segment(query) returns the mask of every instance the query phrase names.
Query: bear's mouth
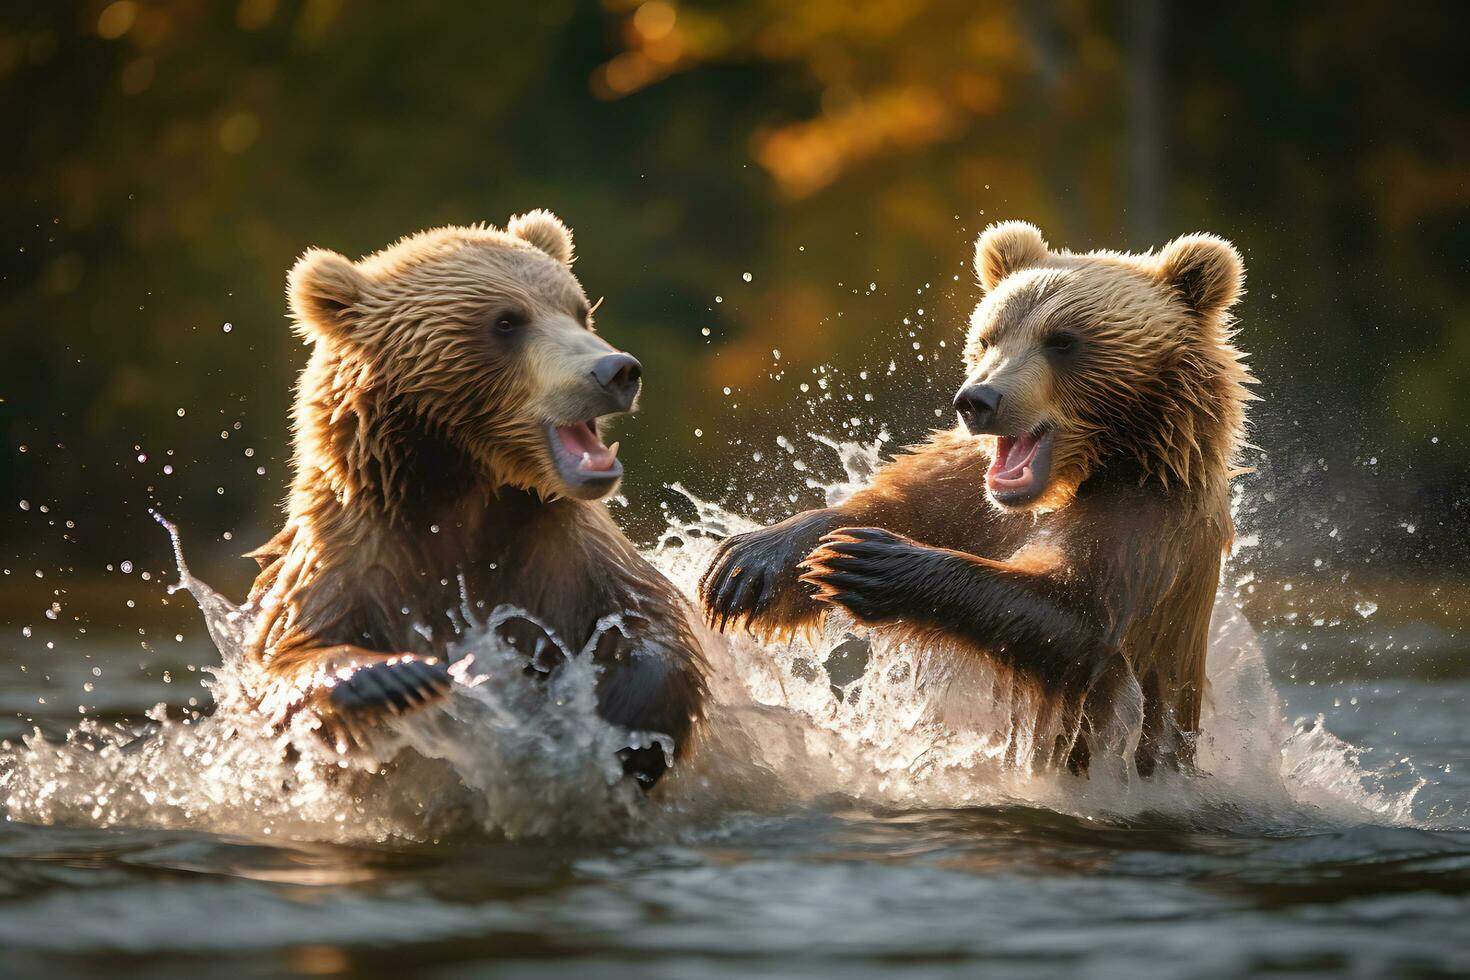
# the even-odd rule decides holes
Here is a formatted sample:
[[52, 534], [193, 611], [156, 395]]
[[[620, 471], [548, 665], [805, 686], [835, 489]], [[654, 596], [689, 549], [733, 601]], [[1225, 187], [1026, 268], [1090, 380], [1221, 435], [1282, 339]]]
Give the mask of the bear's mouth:
[[1033, 502], [1045, 489], [1049, 479], [1054, 429], [1043, 425], [1027, 434], [1018, 436], [997, 436], [995, 453], [986, 475], [986, 485], [993, 497], [1001, 504], [1017, 506]]
[[597, 431], [597, 417], [565, 424], [549, 423], [547, 427], [547, 438], [558, 474], [576, 496], [596, 497], [607, 493], [623, 474], [622, 464], [617, 458], [619, 443], [615, 442], [609, 447], [602, 442]]

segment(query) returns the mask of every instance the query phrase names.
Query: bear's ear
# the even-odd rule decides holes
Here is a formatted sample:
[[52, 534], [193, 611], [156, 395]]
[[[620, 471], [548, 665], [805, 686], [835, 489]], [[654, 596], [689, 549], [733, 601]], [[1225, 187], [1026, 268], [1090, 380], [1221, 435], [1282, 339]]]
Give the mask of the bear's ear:
[[304, 253], [288, 274], [288, 300], [298, 333], [308, 339], [339, 335], [351, 326], [353, 310], [363, 294], [364, 282], [363, 276], [352, 262], [337, 252], [312, 247]]
[[974, 267], [983, 287], [987, 292], [992, 290], [1006, 277], [1019, 270], [1041, 264], [1050, 256], [1049, 246], [1036, 226], [1024, 221], [1008, 221], [990, 225], [977, 240], [974, 261]]
[[570, 266], [574, 260], [572, 233], [556, 215], [546, 209], [537, 209], [522, 215], [512, 217], [507, 227], [508, 233], [520, 238], [564, 264]]
[[1244, 267], [1240, 255], [1230, 242], [1211, 234], [1199, 233], [1181, 237], [1165, 246], [1158, 256], [1158, 274], [1163, 281], [1172, 287], [1191, 310], [1200, 315], [1217, 314], [1229, 308], [1242, 294], [1244, 281]]

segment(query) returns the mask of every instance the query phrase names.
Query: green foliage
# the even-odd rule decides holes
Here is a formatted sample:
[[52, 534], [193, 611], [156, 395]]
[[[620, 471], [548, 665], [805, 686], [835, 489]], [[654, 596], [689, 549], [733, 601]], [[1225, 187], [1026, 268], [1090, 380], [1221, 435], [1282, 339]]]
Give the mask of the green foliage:
[[[1462, 56], [1455, 5], [1335, 5], [1325, 8], [1111, 4], [815, 2], [515, 4], [124, 0], [0, 12], [0, 101], [12, 140], [0, 164], [6, 199], [0, 267], [0, 509], [1, 559], [93, 570], [139, 547], [147, 506], [160, 505], [194, 533], [237, 532], [221, 549], [245, 550], [269, 530], [287, 473], [289, 383], [304, 354], [285, 329], [282, 284], [292, 258], [313, 243], [359, 255], [420, 227], [552, 207], [576, 229], [583, 282], [606, 301], [599, 322], [649, 368], [644, 416], [629, 424], [630, 491], [647, 514], [659, 484], [677, 479], [717, 497], [733, 486], [790, 487], [748, 460], [778, 432], [837, 431], [851, 413], [868, 435], [886, 423], [899, 439], [917, 436], [949, 402], [958, 327], [976, 295], [967, 261], [973, 235], [994, 218], [1030, 217], [1060, 246], [1142, 248], [1202, 227], [1238, 241], [1250, 267], [1243, 338], [1265, 383], [1265, 418], [1307, 420], [1323, 437], [1383, 444], [1383, 453], [1457, 483], [1465, 438], [1465, 353], [1470, 344], [1467, 87], [1449, 83]], [[831, 365], [874, 402], [806, 407], [822, 363]]]

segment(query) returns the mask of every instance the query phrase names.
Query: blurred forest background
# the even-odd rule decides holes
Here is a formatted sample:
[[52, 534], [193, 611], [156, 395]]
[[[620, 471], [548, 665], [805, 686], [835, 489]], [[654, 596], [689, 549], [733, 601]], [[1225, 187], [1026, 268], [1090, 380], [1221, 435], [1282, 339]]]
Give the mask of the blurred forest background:
[[761, 518], [779, 517], [816, 497], [807, 481], [829, 457], [806, 434], [906, 442], [948, 419], [961, 325], [978, 295], [968, 263], [974, 237], [991, 220], [1028, 217], [1059, 247], [1143, 249], [1200, 228], [1232, 238], [1247, 257], [1250, 292], [1237, 311], [1261, 383], [1246, 516], [1275, 575], [1457, 580], [1466, 570], [1470, 357], [1470, 92], [1460, 3], [1203, 4], [892, 0], [390, 3], [333, 0], [115, 0], [111, 2], [6, 4], [0, 12], [0, 99], [9, 149], [0, 158], [0, 558], [7, 606], [33, 611], [119, 578], [123, 561], [159, 572], [169, 567], [167, 541], [146, 515], [155, 506], [179, 523], [196, 570], [239, 596], [254, 566], [232, 558], [271, 533], [289, 474], [289, 390], [305, 354], [285, 326], [284, 272], [308, 244], [361, 255], [421, 227], [552, 207], [576, 229], [579, 274], [592, 296], [606, 295], [600, 329], [646, 364], [644, 412], [624, 425], [629, 527], [650, 541], [675, 482]]

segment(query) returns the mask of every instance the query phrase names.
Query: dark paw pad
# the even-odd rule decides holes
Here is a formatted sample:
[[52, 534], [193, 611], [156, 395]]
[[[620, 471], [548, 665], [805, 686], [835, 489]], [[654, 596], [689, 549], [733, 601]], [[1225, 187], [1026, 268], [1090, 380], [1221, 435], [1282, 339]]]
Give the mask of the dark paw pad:
[[360, 668], [332, 688], [329, 696], [332, 705], [343, 711], [386, 711], [396, 714], [416, 709], [444, 695], [449, 690], [451, 682], [447, 664], [422, 660], [406, 660], [397, 662], [376, 664]]

